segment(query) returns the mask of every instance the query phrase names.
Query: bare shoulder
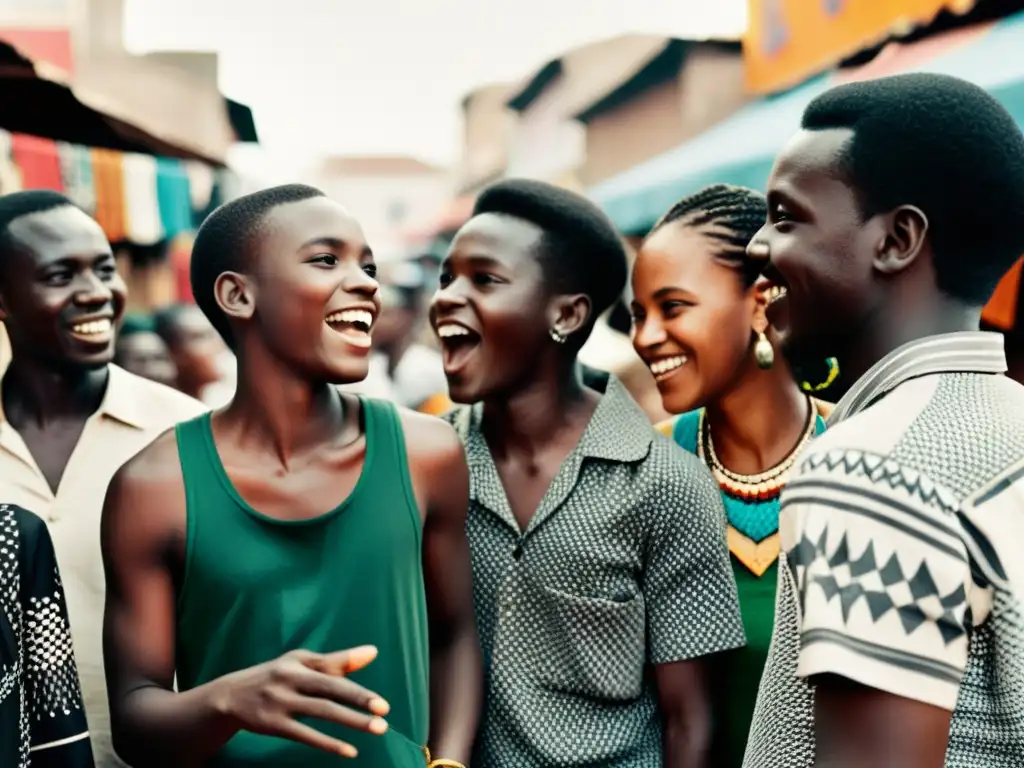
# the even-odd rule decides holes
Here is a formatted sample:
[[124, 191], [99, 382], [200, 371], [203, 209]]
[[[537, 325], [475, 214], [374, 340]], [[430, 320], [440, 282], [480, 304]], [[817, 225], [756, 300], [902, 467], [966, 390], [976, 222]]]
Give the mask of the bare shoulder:
[[114, 475], [107, 489], [104, 518], [118, 517], [123, 513], [137, 519], [137, 510], [144, 508], [148, 511], [146, 520], [169, 520], [184, 516], [185, 495], [183, 477], [179, 460], [176, 434], [173, 428], [164, 432], [121, 467]]
[[449, 467], [453, 464], [465, 464], [465, 458], [462, 443], [453, 427], [448, 423], [440, 418], [403, 408], [397, 408], [405, 437], [407, 451], [410, 461], [421, 465], [425, 464], [434, 469]]

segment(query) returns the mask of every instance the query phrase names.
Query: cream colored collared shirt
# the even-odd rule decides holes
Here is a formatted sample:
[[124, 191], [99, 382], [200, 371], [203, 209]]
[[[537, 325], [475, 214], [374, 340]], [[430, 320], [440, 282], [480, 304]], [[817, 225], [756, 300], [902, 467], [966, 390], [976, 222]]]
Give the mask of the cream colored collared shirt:
[[0, 502], [19, 505], [46, 519], [51, 533], [64, 585], [75, 650], [97, 768], [123, 765], [113, 755], [103, 666], [102, 639], [105, 587], [100, 547], [100, 522], [105, 493], [112, 476], [125, 462], [174, 424], [192, 418], [207, 410], [203, 404], [175, 390], [144, 379], [111, 364], [107, 390], [100, 408], [87, 422], [54, 495], [23, 440], [0, 413]]

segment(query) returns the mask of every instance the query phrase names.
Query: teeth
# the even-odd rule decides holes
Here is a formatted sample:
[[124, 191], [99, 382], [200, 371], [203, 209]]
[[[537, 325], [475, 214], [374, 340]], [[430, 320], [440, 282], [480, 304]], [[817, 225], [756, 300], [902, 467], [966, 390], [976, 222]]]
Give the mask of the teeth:
[[663, 375], [680, 367], [686, 363], [688, 358], [685, 356], [675, 356], [673, 357], [660, 359], [650, 364], [650, 369], [655, 376]]
[[350, 324], [360, 326], [367, 331], [371, 328], [373, 321], [373, 314], [366, 310], [354, 310], [346, 310], [333, 313], [326, 318], [327, 324]]
[[97, 335], [109, 332], [112, 328], [112, 322], [108, 319], [104, 319], [72, 325], [73, 332], [84, 335]]
[[785, 287], [772, 285], [767, 291], [767, 300], [769, 304], [786, 295], [787, 291]]
[[437, 333], [440, 338], [448, 338], [460, 336], [469, 336], [471, 331], [459, 325], [452, 324], [448, 324], [437, 327]]

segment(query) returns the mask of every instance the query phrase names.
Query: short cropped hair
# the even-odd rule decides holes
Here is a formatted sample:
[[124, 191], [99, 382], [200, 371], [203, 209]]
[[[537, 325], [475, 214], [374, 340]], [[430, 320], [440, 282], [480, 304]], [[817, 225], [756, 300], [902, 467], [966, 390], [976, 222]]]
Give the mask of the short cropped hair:
[[252, 248], [262, 231], [262, 224], [268, 213], [278, 206], [324, 196], [323, 192], [313, 187], [299, 184], [291, 184], [273, 187], [239, 197], [217, 208], [200, 226], [193, 244], [190, 266], [190, 281], [196, 303], [228, 345], [234, 347], [230, 323], [215, 299], [214, 286], [219, 276], [228, 271], [244, 272], [248, 267]]
[[24, 216], [48, 211], [64, 207], [77, 207], [68, 197], [55, 191], [47, 190], [24, 190], [0, 196], [0, 255], [5, 255], [10, 249], [16, 245], [11, 238], [9, 228], [14, 221]]
[[510, 216], [530, 222], [544, 232], [539, 260], [554, 291], [569, 293], [584, 293], [590, 298], [592, 306], [591, 324], [622, 295], [627, 281], [627, 257], [625, 248], [611, 220], [594, 204], [579, 194], [543, 182], [523, 179], [511, 179], [498, 182], [482, 192], [475, 204], [473, 215], [490, 213]]
[[156, 323], [154, 317], [147, 314], [129, 313], [124, 316], [121, 326], [118, 332], [118, 338], [125, 338], [140, 333], [156, 333]]
[[716, 183], [682, 199], [672, 206], [653, 227], [648, 237], [666, 225], [676, 223], [697, 229], [703, 229], [716, 246], [713, 257], [739, 270], [745, 287], [749, 288], [755, 283], [764, 265], [762, 261], [750, 258], [747, 252], [747, 246], [756, 234], [764, 225], [767, 218], [767, 204], [765, 196], [754, 190], [743, 187]]
[[801, 125], [808, 130], [849, 129], [854, 133], [843, 158], [843, 169], [858, 193], [865, 218], [904, 205], [915, 205], [927, 216], [937, 284], [944, 293], [974, 305], [985, 304], [1001, 278], [1024, 252], [1024, 136], [1007, 110], [981, 87], [946, 75], [914, 73], [839, 86], [815, 98], [805, 109]]

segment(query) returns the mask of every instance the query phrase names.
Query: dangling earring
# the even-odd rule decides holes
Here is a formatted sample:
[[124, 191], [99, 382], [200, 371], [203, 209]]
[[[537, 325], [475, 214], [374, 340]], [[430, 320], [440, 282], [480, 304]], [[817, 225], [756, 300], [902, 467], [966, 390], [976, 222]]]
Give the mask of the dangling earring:
[[553, 341], [559, 344], [564, 344], [568, 338], [555, 328], [553, 326], [549, 331], [549, 335]]
[[754, 355], [759, 368], [766, 370], [772, 368], [775, 358], [774, 348], [763, 331], [758, 331], [758, 338], [754, 346]]

